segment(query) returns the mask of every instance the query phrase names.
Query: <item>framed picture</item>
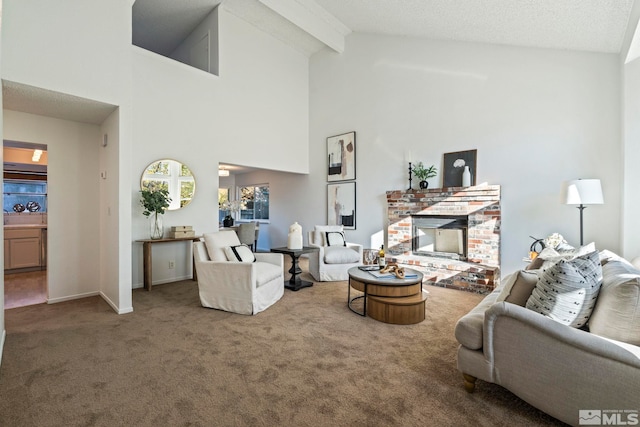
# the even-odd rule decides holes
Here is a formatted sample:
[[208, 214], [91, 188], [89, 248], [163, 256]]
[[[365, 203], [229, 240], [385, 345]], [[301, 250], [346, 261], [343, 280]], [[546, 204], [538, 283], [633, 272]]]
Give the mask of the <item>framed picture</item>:
[[354, 180], [356, 177], [356, 170], [355, 172], [356, 162], [355, 140], [356, 138], [355, 131], [327, 138], [327, 182]]
[[463, 185], [463, 172], [467, 166], [471, 175], [470, 185], [476, 185], [476, 166], [477, 150], [475, 150], [459, 151], [460, 152], [445, 153], [444, 158], [443, 187], [459, 187]]
[[328, 203], [327, 212], [327, 225], [343, 225], [343, 229], [356, 229], [356, 182], [349, 182], [350, 183], [327, 184], [327, 199]]

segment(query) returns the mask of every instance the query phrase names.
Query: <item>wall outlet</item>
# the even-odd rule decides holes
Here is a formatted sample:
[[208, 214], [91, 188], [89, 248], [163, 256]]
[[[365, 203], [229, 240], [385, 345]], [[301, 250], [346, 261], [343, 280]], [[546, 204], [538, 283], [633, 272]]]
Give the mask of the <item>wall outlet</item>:
[[175, 265], [175, 262], [173, 261], [169, 261], [168, 264], [168, 268], [170, 269], [174, 269]]

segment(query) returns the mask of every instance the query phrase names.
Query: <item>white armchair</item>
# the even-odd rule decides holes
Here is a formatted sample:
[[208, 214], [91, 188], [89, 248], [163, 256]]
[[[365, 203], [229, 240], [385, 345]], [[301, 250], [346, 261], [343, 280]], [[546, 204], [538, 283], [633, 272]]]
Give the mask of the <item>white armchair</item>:
[[316, 281], [335, 281], [348, 280], [348, 271], [351, 267], [362, 265], [363, 251], [363, 246], [361, 245], [344, 241], [343, 225], [329, 226], [322, 226], [316, 225], [313, 231], [308, 231], [308, 238], [309, 246], [316, 247], [320, 250], [309, 254], [309, 271]]
[[284, 264], [282, 254], [274, 253], [258, 253], [252, 254], [245, 246], [244, 251], [237, 250], [237, 252], [248, 257], [255, 257], [255, 263], [247, 259], [243, 262], [233, 259], [235, 255], [231, 248], [241, 245], [236, 233], [232, 231], [222, 231], [204, 234], [204, 242], [194, 242], [193, 252], [198, 281], [199, 295], [202, 306], [242, 314], [250, 315], [259, 313], [272, 305], [282, 297], [284, 292]]

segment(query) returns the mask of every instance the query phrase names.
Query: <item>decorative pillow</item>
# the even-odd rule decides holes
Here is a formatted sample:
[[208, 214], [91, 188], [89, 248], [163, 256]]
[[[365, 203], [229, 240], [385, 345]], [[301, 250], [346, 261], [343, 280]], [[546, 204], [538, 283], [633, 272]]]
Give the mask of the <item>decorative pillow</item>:
[[553, 319], [561, 323], [577, 328], [581, 327], [586, 324], [593, 309], [602, 283], [602, 269], [597, 250], [571, 259], [561, 259], [551, 266], [542, 270], [539, 275], [539, 279], [531, 295], [527, 300], [526, 308], [530, 309]]
[[346, 242], [345, 240], [344, 233], [342, 232], [325, 232], [326, 234], [326, 246], [346, 246]]
[[235, 231], [229, 230], [231, 231], [222, 231], [203, 234], [206, 249], [210, 259], [213, 261], [227, 261], [228, 259], [224, 250], [227, 247], [239, 244], [238, 236]]
[[327, 264], [344, 264], [360, 262], [360, 256], [358, 252], [348, 247], [340, 246], [331, 246], [324, 249], [324, 262]]
[[496, 302], [505, 301], [525, 307], [528, 299], [531, 295], [538, 281], [538, 275], [536, 271], [521, 270], [509, 276], [505, 280], [505, 284], [500, 294], [496, 300]]
[[316, 225], [314, 228], [314, 240], [316, 245], [323, 246], [327, 246], [326, 237], [326, 232], [343, 232], [343, 225]]
[[227, 260], [233, 262], [242, 262], [251, 263], [256, 261], [256, 259], [250, 248], [245, 244], [240, 245], [225, 247], [224, 250]]
[[640, 345], [640, 271], [636, 269], [626, 261], [610, 260], [603, 267], [603, 282], [596, 305], [588, 323], [590, 332], [597, 335], [635, 345]]
[[612, 261], [619, 261], [631, 266], [632, 264], [628, 261], [619, 255], [611, 251], [605, 249], [605, 250], [600, 251], [599, 255], [601, 263], [603, 266], [609, 262]]

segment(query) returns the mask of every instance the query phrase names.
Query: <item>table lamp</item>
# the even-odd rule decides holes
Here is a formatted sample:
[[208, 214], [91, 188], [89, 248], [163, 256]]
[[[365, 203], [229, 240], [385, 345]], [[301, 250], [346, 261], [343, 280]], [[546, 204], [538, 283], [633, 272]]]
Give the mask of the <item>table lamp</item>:
[[604, 204], [600, 179], [579, 179], [566, 182], [564, 188], [564, 203], [571, 205], [578, 205], [577, 207], [580, 211], [580, 245], [583, 246], [583, 210], [587, 207], [584, 205], [599, 204]]

